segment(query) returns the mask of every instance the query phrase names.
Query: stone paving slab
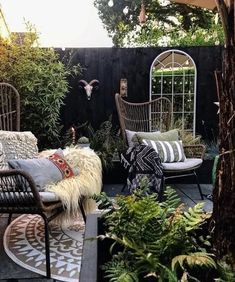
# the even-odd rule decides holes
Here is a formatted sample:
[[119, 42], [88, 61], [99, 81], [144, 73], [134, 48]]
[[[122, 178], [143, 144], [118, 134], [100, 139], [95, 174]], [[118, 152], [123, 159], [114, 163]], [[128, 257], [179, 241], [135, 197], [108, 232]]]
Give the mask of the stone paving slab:
[[[175, 189], [179, 195], [181, 199], [187, 206], [191, 207], [195, 205], [195, 204], [199, 202], [203, 202], [205, 203], [204, 208], [204, 210], [208, 212], [212, 211], [213, 205], [212, 201], [207, 199], [205, 196], [203, 201], [201, 199], [197, 186], [193, 184], [172, 184], [168, 186], [170, 186]], [[117, 194], [124, 195], [128, 194], [128, 191], [126, 187], [122, 192], [123, 184], [106, 184], [108, 185], [104, 185], [103, 191], [105, 191], [109, 197], [115, 197]], [[208, 184], [201, 184], [201, 187], [203, 194], [208, 195], [212, 193], [212, 185]]]

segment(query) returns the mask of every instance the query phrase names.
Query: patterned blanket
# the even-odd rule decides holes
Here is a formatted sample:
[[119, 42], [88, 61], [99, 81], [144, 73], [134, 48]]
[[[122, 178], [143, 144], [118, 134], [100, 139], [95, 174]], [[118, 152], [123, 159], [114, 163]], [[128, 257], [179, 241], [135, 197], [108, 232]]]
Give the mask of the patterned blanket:
[[128, 171], [127, 185], [130, 192], [139, 187], [141, 182], [143, 178], [147, 178], [149, 188], [152, 192], [156, 192], [160, 195], [158, 196], [162, 195], [162, 191], [161, 182], [163, 175], [161, 161], [158, 154], [152, 147], [145, 145], [136, 145], [138, 146], [130, 147], [125, 153], [121, 155], [121, 162]]

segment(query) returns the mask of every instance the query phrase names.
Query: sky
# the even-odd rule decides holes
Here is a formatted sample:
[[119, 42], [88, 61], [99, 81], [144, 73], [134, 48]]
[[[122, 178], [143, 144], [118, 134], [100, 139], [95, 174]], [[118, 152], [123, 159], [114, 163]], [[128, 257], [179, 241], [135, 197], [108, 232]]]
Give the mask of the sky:
[[7, 23], [11, 32], [20, 32], [25, 31], [25, 21], [28, 21], [36, 27], [36, 29], [39, 33], [40, 45], [46, 47], [59, 47], [63, 48], [70, 47], [112, 47], [112, 42], [102, 24], [101, 20], [99, 19], [97, 10], [93, 4], [94, 0], [14, 0], [0, 0], [0, 3]]

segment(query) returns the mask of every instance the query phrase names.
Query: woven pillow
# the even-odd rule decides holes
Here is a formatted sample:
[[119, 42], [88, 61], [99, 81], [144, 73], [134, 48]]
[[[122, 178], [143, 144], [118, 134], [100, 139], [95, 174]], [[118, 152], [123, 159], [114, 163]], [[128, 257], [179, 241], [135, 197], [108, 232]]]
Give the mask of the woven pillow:
[[31, 133], [33, 132], [24, 132], [4, 131], [0, 130], [0, 169], [7, 169], [9, 168], [8, 164], [8, 160], [13, 159], [22, 159], [33, 158], [37, 156], [38, 152], [37, 142], [37, 138]]
[[125, 133], [126, 131], [127, 142], [129, 147], [133, 147], [134, 145], [138, 145], [139, 143], [138, 136], [137, 138], [138, 134], [145, 137], [142, 139], [152, 139], [152, 135], [153, 136], [155, 135], [153, 134], [160, 133], [160, 131], [148, 132], [139, 132], [128, 130], [126, 128]]
[[47, 186], [58, 182], [63, 179], [71, 177], [78, 174], [78, 170], [73, 170], [64, 158], [63, 151], [60, 149], [53, 154], [47, 158], [41, 158], [10, 160], [8, 162], [10, 167], [14, 169], [20, 169], [26, 172], [31, 176], [34, 181], [36, 186], [39, 191], [43, 191]]
[[154, 148], [157, 153], [158, 153], [160, 158], [163, 163], [180, 162], [186, 161], [185, 160], [186, 158], [184, 152], [182, 144], [182, 141], [156, 141], [144, 139], [143, 142], [143, 144], [148, 145]]
[[179, 133], [178, 129], [174, 129], [164, 132], [160, 132], [160, 131], [148, 133], [144, 132], [137, 132], [136, 135], [137, 138], [139, 143], [141, 144], [143, 139], [145, 139], [157, 141], [178, 141], [179, 139]]

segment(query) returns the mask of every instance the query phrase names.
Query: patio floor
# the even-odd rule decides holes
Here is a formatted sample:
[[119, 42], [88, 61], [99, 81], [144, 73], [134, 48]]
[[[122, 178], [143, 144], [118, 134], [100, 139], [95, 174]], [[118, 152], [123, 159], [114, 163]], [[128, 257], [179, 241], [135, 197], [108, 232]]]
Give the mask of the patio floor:
[[[9, 282], [27, 282], [32, 281], [34, 282], [51, 281], [57, 282], [59, 280], [51, 279], [47, 279], [37, 274], [23, 268], [14, 263], [5, 253], [3, 247], [3, 234], [6, 227], [7, 221], [7, 215], [2, 215], [0, 218], [0, 281]], [[202, 202], [198, 190], [196, 186], [192, 184], [179, 184], [175, 185], [170, 185], [176, 189], [181, 199], [186, 205], [191, 206], [195, 205], [195, 203]], [[109, 197], [114, 197], [118, 194], [127, 194], [126, 188], [123, 193], [121, 191], [124, 184], [108, 184], [104, 186], [103, 191], [105, 191]], [[206, 198], [203, 202], [205, 203], [204, 208], [206, 212], [212, 211], [212, 202]], [[212, 185], [202, 184], [202, 190], [204, 194], [210, 194], [212, 191]]]

